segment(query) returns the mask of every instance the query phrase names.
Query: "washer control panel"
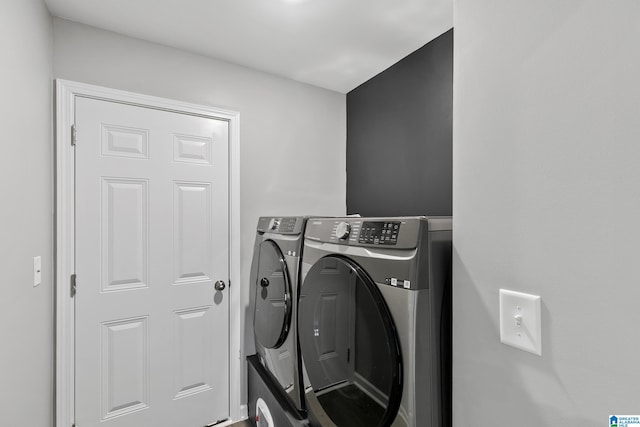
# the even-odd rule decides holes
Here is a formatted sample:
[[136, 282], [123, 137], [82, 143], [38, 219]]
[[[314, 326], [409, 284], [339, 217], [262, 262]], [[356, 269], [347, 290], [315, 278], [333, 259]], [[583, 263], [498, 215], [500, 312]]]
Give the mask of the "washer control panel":
[[293, 232], [296, 224], [296, 217], [281, 217], [279, 218], [271, 218], [269, 225], [269, 230], [278, 232], [283, 233]]
[[282, 234], [300, 234], [303, 229], [304, 218], [298, 217], [260, 217], [257, 230], [260, 232], [266, 232]]

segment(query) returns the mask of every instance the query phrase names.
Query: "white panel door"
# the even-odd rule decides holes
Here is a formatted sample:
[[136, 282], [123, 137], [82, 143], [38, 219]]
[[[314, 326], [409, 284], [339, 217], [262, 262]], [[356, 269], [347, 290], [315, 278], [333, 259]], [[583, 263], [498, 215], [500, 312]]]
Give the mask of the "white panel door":
[[76, 104], [76, 270], [77, 278], [75, 338], [76, 342], [75, 367], [76, 424], [83, 427], [200, 427], [229, 417], [229, 296], [227, 290], [215, 291], [214, 282], [229, 278], [228, 157], [228, 121], [214, 119], [88, 98], [78, 98]]

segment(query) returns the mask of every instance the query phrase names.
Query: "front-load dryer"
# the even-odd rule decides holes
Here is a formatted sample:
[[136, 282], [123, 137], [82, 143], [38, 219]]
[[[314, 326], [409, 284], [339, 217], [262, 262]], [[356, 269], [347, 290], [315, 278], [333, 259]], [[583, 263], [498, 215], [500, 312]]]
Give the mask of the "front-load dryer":
[[250, 305], [254, 335], [255, 355], [248, 357], [248, 380], [249, 414], [251, 419], [261, 422], [260, 413], [252, 413], [258, 402], [262, 401], [268, 404], [273, 422], [278, 427], [306, 425], [305, 411], [300, 372], [301, 364], [298, 353], [297, 330], [296, 326], [300, 257], [306, 220], [304, 217], [261, 217], [258, 222], [250, 278]]
[[449, 427], [451, 423], [451, 218], [411, 217], [383, 218], [310, 218], [307, 223], [303, 253], [298, 322], [299, 341], [305, 376], [305, 398], [310, 425], [328, 427]]

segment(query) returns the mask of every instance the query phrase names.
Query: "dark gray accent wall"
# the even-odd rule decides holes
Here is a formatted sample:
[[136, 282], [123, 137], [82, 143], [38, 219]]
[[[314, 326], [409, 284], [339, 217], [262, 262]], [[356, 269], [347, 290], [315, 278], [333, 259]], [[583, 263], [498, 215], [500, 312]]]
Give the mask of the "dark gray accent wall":
[[452, 121], [453, 87], [453, 28], [347, 94], [347, 211], [351, 214], [359, 213], [364, 216], [436, 215], [452, 215]]

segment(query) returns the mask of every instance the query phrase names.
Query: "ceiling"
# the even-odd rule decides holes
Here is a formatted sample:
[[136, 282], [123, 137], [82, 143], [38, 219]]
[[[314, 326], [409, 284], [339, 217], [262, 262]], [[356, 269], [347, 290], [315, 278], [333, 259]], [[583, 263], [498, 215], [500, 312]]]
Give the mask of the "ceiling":
[[45, 0], [51, 13], [56, 16], [126, 35], [197, 53], [343, 93], [348, 92], [438, 36], [453, 26], [453, 0]]

